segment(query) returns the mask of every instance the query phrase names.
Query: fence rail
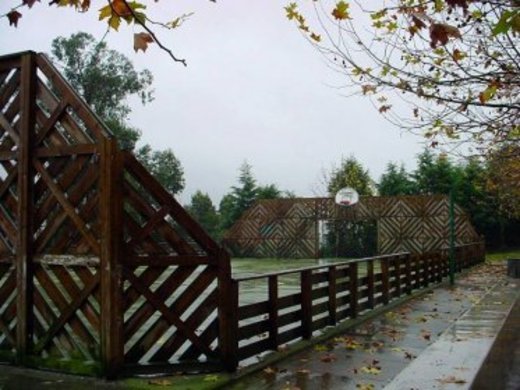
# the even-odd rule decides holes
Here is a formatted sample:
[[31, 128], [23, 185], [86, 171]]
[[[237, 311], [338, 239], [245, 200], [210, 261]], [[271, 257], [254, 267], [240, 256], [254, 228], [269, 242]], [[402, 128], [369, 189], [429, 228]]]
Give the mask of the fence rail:
[[[400, 253], [353, 260], [333, 264], [232, 279], [231, 287], [232, 301], [236, 303], [235, 318], [231, 322], [235, 324], [235, 338], [232, 342], [234, 359], [237, 364], [264, 352], [277, 350], [280, 346], [302, 339], [310, 339], [314, 333], [329, 326], [333, 326], [347, 319], [352, 319], [375, 308], [386, 305], [393, 300], [434, 283], [440, 282], [449, 272], [448, 250], [444, 250], [421, 254]], [[484, 260], [484, 243], [478, 242], [456, 247], [456, 268], [458, 272]], [[252, 303], [239, 304], [240, 289], [245, 283], [263, 281], [267, 283], [267, 299], [259, 300]], [[297, 293], [281, 294], [280, 289], [280, 277], [292, 276], [300, 281]]]

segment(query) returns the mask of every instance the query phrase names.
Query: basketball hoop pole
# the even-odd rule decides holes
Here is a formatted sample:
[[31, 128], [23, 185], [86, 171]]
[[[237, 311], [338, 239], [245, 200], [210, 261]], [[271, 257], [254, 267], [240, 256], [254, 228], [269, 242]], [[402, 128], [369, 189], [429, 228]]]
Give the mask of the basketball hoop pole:
[[454, 200], [453, 189], [451, 189], [449, 195], [449, 228], [450, 236], [449, 259], [449, 274], [450, 284], [454, 286], [455, 278], [455, 231], [454, 208]]

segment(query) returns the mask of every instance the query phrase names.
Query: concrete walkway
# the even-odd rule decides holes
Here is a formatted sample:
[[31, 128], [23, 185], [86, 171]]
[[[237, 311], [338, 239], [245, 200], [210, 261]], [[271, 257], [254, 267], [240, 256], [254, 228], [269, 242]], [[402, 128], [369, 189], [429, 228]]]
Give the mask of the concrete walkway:
[[[366, 389], [465, 389], [470, 388], [509, 312], [520, 296], [520, 281], [505, 277], [505, 268], [501, 265], [485, 265], [476, 268], [458, 279], [454, 288], [447, 286], [436, 289], [350, 331], [343, 336], [292, 357], [280, 364], [265, 369], [260, 373], [242, 380], [230, 388], [237, 389]], [[501, 389], [493, 384], [489, 384], [489, 389]], [[520, 324], [516, 323], [516, 330], [520, 332]]]
[[[468, 389], [473, 384], [475, 389], [518, 389], [520, 366], [520, 320], [520, 280], [507, 278], [504, 265], [482, 265], [460, 276], [453, 288], [446, 285], [427, 292], [368, 321], [329, 341], [294, 355], [280, 363], [266, 368], [255, 374], [244, 377], [241, 371], [232, 376], [224, 374], [188, 378], [182, 375], [154, 380], [146, 379], [133, 379], [108, 383], [104, 381], [22, 369], [0, 365], [0, 390], [41, 389], [152, 389], [156, 388], [187, 389], [208, 389], [217, 387], [236, 390], [249, 389], [283, 390], [346, 389]], [[509, 313], [509, 320], [503, 325]]]

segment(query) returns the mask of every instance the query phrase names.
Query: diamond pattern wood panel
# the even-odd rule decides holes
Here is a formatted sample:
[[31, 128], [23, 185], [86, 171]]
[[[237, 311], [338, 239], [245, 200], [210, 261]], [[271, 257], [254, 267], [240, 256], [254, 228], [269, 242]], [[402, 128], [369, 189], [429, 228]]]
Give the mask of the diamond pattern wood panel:
[[[445, 196], [404, 196], [400, 197], [362, 197], [357, 205], [347, 208], [337, 206], [331, 198], [264, 200], [259, 201], [243, 214], [237, 222], [226, 234], [224, 242], [235, 256], [246, 257], [312, 258], [317, 256], [319, 248], [317, 226], [319, 221], [347, 221], [376, 220], [378, 227], [378, 253], [385, 254], [406, 251], [420, 253], [448, 247], [449, 241], [449, 199]], [[455, 210], [456, 218], [456, 243], [461, 244], [474, 241], [479, 238], [465, 213], [458, 205]]]

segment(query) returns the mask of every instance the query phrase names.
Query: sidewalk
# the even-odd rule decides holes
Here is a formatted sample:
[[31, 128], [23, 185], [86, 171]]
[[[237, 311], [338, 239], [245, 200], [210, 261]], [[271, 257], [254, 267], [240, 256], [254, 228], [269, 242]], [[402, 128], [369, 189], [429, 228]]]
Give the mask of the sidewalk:
[[350, 331], [342, 336], [294, 356], [275, 366], [266, 368], [262, 372], [237, 382], [231, 389], [285, 389], [289, 390], [324, 389], [465, 389], [470, 387], [514, 303], [520, 296], [520, 281], [506, 278], [504, 265], [482, 265], [459, 278], [454, 289], [448, 286], [438, 288]]

